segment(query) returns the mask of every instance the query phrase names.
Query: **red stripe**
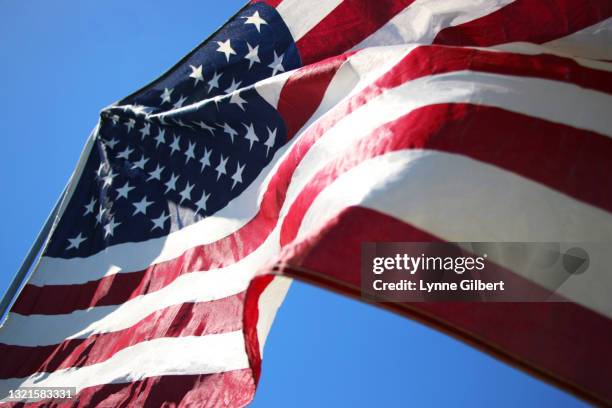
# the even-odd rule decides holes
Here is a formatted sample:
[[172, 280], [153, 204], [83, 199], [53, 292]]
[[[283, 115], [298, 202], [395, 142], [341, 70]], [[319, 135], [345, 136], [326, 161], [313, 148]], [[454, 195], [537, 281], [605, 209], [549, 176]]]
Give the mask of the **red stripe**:
[[[420, 46], [410, 53], [390, 71], [373, 85], [364, 90], [361, 94], [367, 96], [369, 91], [378, 91], [377, 87], [384, 87], [383, 90], [397, 86], [404, 82], [428, 75], [440, 74], [462, 70], [468, 70], [506, 75], [523, 76], [547, 79], [573, 84], [603, 92], [612, 93], [612, 72], [598, 70], [584, 67], [572, 59], [546, 54], [528, 55], [441, 46]], [[357, 95], [354, 99], [361, 98]]]
[[[390, 71], [360, 93], [339, 104], [321, 120], [312, 126], [300, 139], [274, 175], [263, 197], [260, 210], [253, 219], [238, 231], [214, 243], [193, 248], [177, 258], [154, 265], [142, 271], [112, 275], [93, 282], [77, 285], [51, 285], [40, 287], [27, 284], [11, 311], [22, 314], [44, 314], [67, 313], [76, 310], [101, 305], [120, 304], [131, 298], [157, 290], [167, 285], [183, 273], [230, 265], [248, 254], [258, 247], [276, 224], [280, 209], [284, 201], [287, 188], [296, 167], [315, 141], [340, 120], [386, 90], [425, 75], [445, 73], [465, 69], [494, 73], [537, 77], [567, 82], [612, 93], [612, 73], [585, 68], [568, 59], [547, 55], [531, 56], [436, 46], [424, 46], [414, 50]], [[64, 301], [57, 302], [58, 297]]]
[[505, 43], [522, 41], [523, 42], [542, 43], [563, 37], [597, 23], [612, 16], [612, 3], [608, 0], [516, 0], [516, 1], [490, 14], [469, 22], [440, 31], [433, 42], [439, 44], [467, 46], [488, 46]]
[[86, 388], [77, 393], [76, 398], [61, 400], [47, 400], [29, 404], [15, 403], [7, 404], [6, 407], [24, 407], [31, 408], [52, 406], [58, 408], [65, 408], [78, 406], [97, 407], [133, 407], [152, 408], [176, 406], [183, 407], [215, 408], [226, 407], [242, 407], [246, 405], [253, 399], [255, 388], [250, 368], [221, 373], [202, 375], [179, 375], [156, 377], [152, 377], [128, 383], [112, 384], [107, 384]]
[[314, 113], [320, 104], [329, 85], [337, 71], [351, 54], [347, 53], [300, 69], [287, 80], [281, 92], [277, 109], [279, 113], [283, 118], [287, 129], [287, 140], [291, 139], [302, 127]]
[[251, 4], [262, 3], [264, 3], [272, 7], [276, 8], [282, 1], [283, 0], [251, 0]]
[[300, 39], [296, 43], [303, 65], [311, 64], [329, 57], [341, 54], [358, 44], [386, 23], [415, 0], [378, 0], [374, 2], [369, 0], [345, 0]]
[[283, 247], [295, 239], [305, 213], [319, 193], [332, 183], [338, 176], [362, 162], [388, 152], [406, 149], [432, 149], [463, 155], [507, 169], [612, 212], [612, 174], [609, 170], [612, 153], [612, 140], [599, 134], [492, 107], [467, 104], [439, 104], [420, 108], [380, 127], [316, 174], [302, 190], [289, 210], [281, 228], [280, 241]]
[[251, 280], [247, 291], [244, 309], [243, 329], [245, 338], [245, 346], [249, 360], [249, 364], [252, 370], [255, 383], [257, 386], [261, 372], [261, 360], [259, 337], [257, 331], [257, 325], [259, 318], [259, 299], [264, 291], [275, 278], [271, 275], [257, 276]]
[[[610, 320], [574, 303], [386, 303], [381, 305], [440, 329], [583, 397], [602, 404], [612, 404], [612, 389], [609, 381], [612, 376], [612, 353], [608, 352], [612, 340], [612, 326]], [[440, 240], [428, 233], [386, 215], [360, 207], [350, 207], [329, 221], [321, 230], [314, 232], [300, 242], [284, 248], [280, 260], [288, 274], [356, 297], [360, 297], [360, 246], [362, 242], [426, 242]]]
[[93, 335], [84, 339], [70, 339], [54, 345], [31, 347], [8, 345], [0, 343], [0, 354], [3, 360], [0, 366], [0, 379], [25, 377], [38, 372], [49, 372], [70, 367], [82, 367], [102, 362], [110, 358], [119, 351], [135, 344], [153, 339], [166, 337], [201, 336], [210, 334], [230, 332], [242, 329], [244, 293], [209, 302], [180, 304], [156, 311], [129, 328], [113, 332]]

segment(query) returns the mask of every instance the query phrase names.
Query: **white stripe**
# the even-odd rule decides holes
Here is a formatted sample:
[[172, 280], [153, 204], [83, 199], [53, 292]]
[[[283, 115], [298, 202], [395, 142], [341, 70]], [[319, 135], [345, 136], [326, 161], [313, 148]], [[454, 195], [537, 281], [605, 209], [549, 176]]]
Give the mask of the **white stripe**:
[[293, 70], [259, 81], [253, 85], [260, 96], [267, 102], [276, 109], [278, 106], [281, 92], [286, 82], [297, 70]]
[[250, 367], [244, 346], [244, 340], [242, 331], [194, 337], [161, 338], [143, 342], [119, 351], [110, 358], [100, 363], [76, 368], [61, 369], [51, 373], [35, 374], [27, 378], [0, 380], [0, 397], [6, 396], [9, 390], [21, 387], [77, 387], [77, 390], [101, 384], [126, 383], [137, 381], [145, 378], [169, 375], [188, 375], [218, 373]]
[[441, 30], [471, 21], [492, 13], [513, 2], [513, 0], [416, 0], [390, 20], [383, 26], [359, 44], [353, 48], [358, 49], [374, 46], [412, 43], [430, 44]]
[[295, 42], [296, 42], [313, 28], [339, 5], [342, 3], [342, 0], [319, 0], [315, 3], [302, 0], [284, 0], [277, 6], [276, 10], [281, 16], [288, 28]]
[[563, 53], [580, 57], [595, 59], [603, 59], [608, 60], [612, 59], [612, 17], [598, 23], [559, 39], [545, 43], [544, 46], [549, 48], [556, 49]]
[[[612, 215], [606, 212], [500, 168], [459, 155], [423, 150], [402, 150], [377, 157], [364, 162], [340, 176], [316, 198], [303, 219], [296, 242], [317, 231], [329, 218], [348, 206], [362, 206], [390, 215], [447, 241], [458, 242], [612, 242]], [[568, 280], [560, 292], [574, 301], [612, 318], [612, 275], [600, 273], [585, 273], [577, 279]]]
[[270, 284], [266, 288], [261, 295], [258, 301], [258, 305], [259, 315], [257, 325], [257, 329], [260, 351], [260, 355], [263, 355], [263, 351], [268, 335], [277, 312], [285, 298], [293, 279], [281, 276], [275, 276]]
[[566, 58], [571, 58], [579, 64], [586, 67], [598, 70], [612, 72], [612, 63], [605, 62], [586, 58], [577, 57], [563, 52], [556, 48], [551, 48], [537, 44], [522, 42], [514, 42], [512, 43], [501, 44], [493, 47], [475, 47], [473, 48], [489, 51], [498, 51], [522, 54], [527, 55], [550, 54]]

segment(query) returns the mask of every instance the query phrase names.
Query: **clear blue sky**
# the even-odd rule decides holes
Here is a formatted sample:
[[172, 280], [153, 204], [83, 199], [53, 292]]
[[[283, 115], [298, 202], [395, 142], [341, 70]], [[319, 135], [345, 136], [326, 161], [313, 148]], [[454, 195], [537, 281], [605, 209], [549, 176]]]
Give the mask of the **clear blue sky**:
[[[100, 109], [139, 88], [162, 73], [217, 28], [242, 6], [243, 1], [229, 0], [218, 2], [179, 0], [171, 2], [136, 0], [109, 0], [102, 2], [75, 0], [0, 0], [0, 134], [2, 138], [0, 168], [0, 210], [2, 226], [0, 230], [0, 292], [5, 290], [71, 173]], [[253, 407], [299, 407], [470, 406], [570, 407], [584, 405], [573, 397], [446, 336], [395, 315], [297, 282], [292, 288], [273, 328], [265, 351], [262, 380]]]

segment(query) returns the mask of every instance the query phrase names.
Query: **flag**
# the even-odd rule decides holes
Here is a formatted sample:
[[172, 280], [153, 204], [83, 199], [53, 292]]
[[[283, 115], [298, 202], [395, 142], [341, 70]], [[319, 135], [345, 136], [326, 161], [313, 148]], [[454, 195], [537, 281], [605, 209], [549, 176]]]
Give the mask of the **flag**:
[[[612, 94], [612, 3], [605, 0], [383, 0], [269, 1], [249, 3], [218, 31], [153, 83], [103, 110], [66, 191], [41, 258], [17, 298], [0, 333], [0, 395], [22, 387], [76, 387], [73, 400], [45, 399], [27, 405], [88, 406], [158, 406], [172, 403], [184, 406], [243, 406], [252, 400], [261, 369], [261, 353], [272, 319], [289, 285], [286, 276], [309, 281], [347, 295], [359, 296], [360, 243], [383, 241], [610, 241], [612, 237], [611, 119]], [[612, 358], [607, 349], [612, 340], [610, 277], [595, 275], [568, 281], [562, 290], [569, 303], [393, 303], [384, 306], [447, 332], [595, 403], [612, 404]]]

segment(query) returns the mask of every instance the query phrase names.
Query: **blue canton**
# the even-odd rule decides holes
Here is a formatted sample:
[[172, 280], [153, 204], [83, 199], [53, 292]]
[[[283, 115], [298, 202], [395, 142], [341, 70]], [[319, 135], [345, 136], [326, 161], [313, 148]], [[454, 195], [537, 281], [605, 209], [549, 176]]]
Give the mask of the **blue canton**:
[[294, 42], [285, 24], [274, 9], [261, 2], [244, 8], [221, 29], [160, 78], [134, 94], [103, 110], [94, 137], [94, 145], [87, 159], [80, 179], [46, 250], [44, 255], [65, 258], [90, 256], [112, 245], [149, 240], [179, 230], [219, 211], [248, 187], [286, 141], [285, 125], [279, 114], [250, 85], [268, 77], [300, 67], [300, 59]]

